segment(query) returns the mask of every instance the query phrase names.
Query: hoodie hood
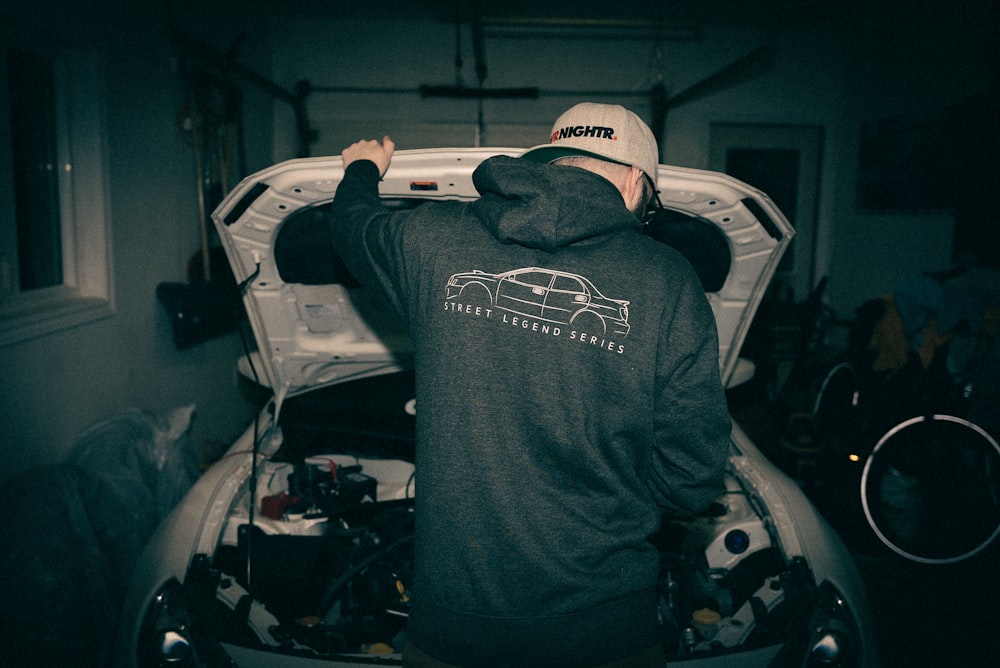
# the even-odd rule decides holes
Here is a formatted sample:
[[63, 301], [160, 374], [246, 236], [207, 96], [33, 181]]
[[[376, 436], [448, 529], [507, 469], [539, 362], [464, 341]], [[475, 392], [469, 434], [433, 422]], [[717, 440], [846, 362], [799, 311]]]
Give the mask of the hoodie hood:
[[517, 158], [498, 156], [483, 162], [473, 173], [473, 182], [482, 197], [471, 206], [487, 229], [502, 243], [514, 243], [548, 252], [608, 234], [628, 230], [641, 231], [641, 222], [626, 208], [620, 193], [612, 183], [600, 175], [573, 166], [540, 164]]

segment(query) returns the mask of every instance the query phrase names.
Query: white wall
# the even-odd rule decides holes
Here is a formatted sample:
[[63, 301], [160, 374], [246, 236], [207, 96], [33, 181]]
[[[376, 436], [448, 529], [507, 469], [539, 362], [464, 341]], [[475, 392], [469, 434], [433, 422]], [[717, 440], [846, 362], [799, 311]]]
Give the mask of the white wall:
[[[75, 435], [89, 425], [132, 407], [162, 412], [193, 402], [197, 407], [191, 434], [194, 447], [211, 451], [216, 441], [229, 442], [244, 429], [253, 410], [244, 387], [236, 382], [235, 363], [243, 348], [234, 333], [179, 352], [174, 345], [168, 320], [154, 293], [160, 282], [187, 282], [187, 263], [199, 247], [198, 214], [192, 150], [176, 125], [184, 95], [173, 44], [166, 38], [161, 15], [138, 8], [131, 14], [107, 14], [96, 9], [76, 15], [34, 2], [15, 23], [2, 21], [6, 28], [32, 32], [47, 43], [98, 50], [104, 67], [108, 182], [115, 314], [102, 320], [0, 348], [0, 374], [6, 391], [0, 393], [0, 479], [32, 467], [63, 460]], [[271, 130], [270, 98], [248, 95], [249, 157], [254, 170], [267, 165]]]
[[[535, 86], [541, 91], [538, 99], [483, 101], [484, 145], [525, 147], [544, 142], [553, 119], [566, 107], [585, 99], [619, 102], [650, 118], [649, 88], [661, 77], [671, 95], [680, 92], [768, 42], [776, 47], [772, 65], [727, 88], [670, 110], [661, 153], [666, 163], [707, 168], [710, 124], [720, 123], [822, 126], [824, 138], [817, 216], [815, 276], [829, 275], [827, 298], [840, 315], [848, 318], [863, 301], [892, 290], [900, 279], [914, 272], [941, 270], [950, 267], [952, 219], [941, 211], [877, 215], [857, 210], [855, 186], [860, 123], [896, 115], [932, 112], [988, 88], [987, 32], [981, 24], [985, 12], [972, 0], [934, 18], [911, 12], [909, 3], [890, 3], [882, 14], [855, 17], [858, 23], [772, 33], [768, 30], [704, 25], [699, 41], [671, 41], [565, 38], [554, 32], [546, 39], [486, 35], [487, 88]], [[315, 92], [308, 97], [309, 114], [318, 135], [312, 154], [336, 154], [353, 140], [392, 134], [399, 148], [472, 144], [478, 139], [476, 101], [420, 98], [418, 85], [456, 83], [454, 26], [439, 22], [339, 21], [312, 19], [285, 22], [275, 33], [274, 67], [279, 81], [307, 81], [318, 88], [359, 89], [394, 92]], [[293, 157], [295, 143], [288, 117], [278, 113], [275, 128], [274, 160]], [[464, 86], [476, 86], [471, 37], [467, 29], [461, 35], [463, 67], [459, 74]], [[623, 91], [621, 96], [598, 96], [585, 91]]]
[[[858, 209], [855, 184], [861, 123], [897, 116], [913, 119], [925, 118], [960, 100], [985, 93], [996, 86], [997, 67], [992, 56], [997, 14], [986, 0], [962, 0], [952, 4], [938, 3], [940, 12], [933, 16], [908, 12], [909, 3], [887, 3], [879, 21], [856, 33], [845, 53], [843, 98], [837, 101], [843, 129], [842, 142], [830, 146], [837, 184], [826, 229], [828, 273], [831, 277], [828, 295], [839, 314], [848, 318], [864, 300], [892, 291], [903, 277], [919, 271], [939, 271], [951, 268], [953, 217], [948, 211], [873, 213]], [[954, 128], [956, 134], [967, 128]]]
[[[483, 105], [485, 145], [528, 146], [544, 142], [551, 122], [564, 108], [585, 98], [620, 102], [649, 118], [648, 90], [661, 76], [671, 94], [683, 90], [773, 38], [777, 49], [774, 67], [739, 84], [670, 111], [662, 154], [666, 163], [705, 168], [712, 122], [820, 125], [825, 135], [817, 230], [818, 274], [830, 274], [830, 303], [844, 317], [866, 299], [892, 289], [899, 279], [914, 271], [940, 269], [948, 265], [952, 221], [946, 214], [877, 216], [857, 211], [854, 185], [860, 123], [894, 114], [933, 109], [986, 88], [985, 39], [977, 12], [957, 12], [963, 28], [899, 20], [911, 3], [901, 3], [895, 12], [858, 28], [783, 32], [703, 26], [703, 41], [654, 43], [642, 40], [486, 39], [487, 88], [537, 86], [542, 94], [537, 100], [487, 100]], [[192, 153], [175, 126], [183, 92], [175, 67], [176, 48], [163, 31], [165, 13], [140, 7], [102, 13], [97, 2], [85, 22], [67, 17], [60, 1], [28, 3], [0, 21], [8, 30], [26, 25], [55, 30], [65, 39], [99, 47], [107, 66], [110, 205], [117, 312], [110, 318], [0, 350], [0, 375], [7, 389], [0, 400], [0, 478], [63, 457], [74, 434], [90, 424], [131, 406], [163, 411], [194, 401], [198, 406], [194, 435], [196, 443], [229, 440], [242, 429], [252, 410], [233, 374], [240, 346], [235, 336], [222, 337], [186, 351], [175, 350], [165, 317], [153, 294], [158, 282], [186, 280], [187, 261], [199, 246]], [[237, 60], [290, 90], [302, 79], [322, 87], [414, 90], [420, 84], [455, 84], [453, 25], [433, 22], [294, 20], [264, 13], [249, 1], [228, 3], [171, 2], [175, 21], [190, 35], [224, 50], [248, 33]], [[392, 133], [401, 148], [472, 144], [476, 141], [478, 104], [470, 100], [422, 99], [414, 92], [316, 93], [308, 97], [308, 113], [319, 134], [311, 154], [335, 154], [354, 139]], [[296, 140], [289, 108], [253, 90], [248, 87], [248, 148], [250, 172], [295, 155]], [[476, 86], [470, 36], [464, 32], [463, 83]], [[597, 97], [592, 91], [624, 91], [624, 96]]]

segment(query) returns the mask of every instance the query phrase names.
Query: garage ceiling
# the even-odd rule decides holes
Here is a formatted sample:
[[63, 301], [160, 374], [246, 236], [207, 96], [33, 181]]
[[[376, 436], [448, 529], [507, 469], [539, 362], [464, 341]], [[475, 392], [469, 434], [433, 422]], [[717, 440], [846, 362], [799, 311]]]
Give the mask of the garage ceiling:
[[[451, 23], [458, 17], [464, 22], [470, 21], [477, 11], [484, 22], [528, 23], [533, 22], [539, 25], [571, 25], [604, 23], [609, 26], [639, 22], [663, 23], [669, 26], [703, 24], [764, 26], [821, 25], [850, 18], [849, 6], [863, 7], [861, 0], [843, 0], [833, 3], [823, 0], [770, 0], [764, 3], [752, 3], [742, 0], [634, 0], [627, 2], [610, 2], [606, 0], [377, 0], [365, 3], [339, 2], [335, 0], [298, 0], [293, 4], [295, 13], [304, 16], [321, 16], [337, 18], [424, 19], [430, 18]], [[287, 13], [291, 4], [280, 0], [273, 0]]]
[[484, 25], [528, 27], [543, 35], [546, 29], [585, 28], [656, 28], [680, 34], [711, 26], [755, 28], [770, 34], [784, 30], [828, 30], [864, 33], [876, 39], [893, 35], [923, 35], [940, 31], [952, 35], [987, 30], [985, 26], [996, 25], [998, 11], [995, 0], [954, 0], [948, 3], [932, 0], [761, 0], [633, 0], [623, 2], [608, 0], [369, 0], [365, 2], [349, 2], [338, 0], [255, 0], [281, 16], [360, 19], [428, 20], [469, 23], [478, 15]]

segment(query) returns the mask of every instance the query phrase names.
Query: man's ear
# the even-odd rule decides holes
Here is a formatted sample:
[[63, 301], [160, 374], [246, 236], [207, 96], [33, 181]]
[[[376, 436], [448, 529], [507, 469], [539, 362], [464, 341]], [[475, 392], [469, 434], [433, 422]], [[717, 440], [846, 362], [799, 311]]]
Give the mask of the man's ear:
[[645, 194], [645, 190], [643, 186], [644, 173], [637, 166], [632, 166], [630, 170], [627, 174], [621, 187], [622, 195], [627, 207], [630, 211], [643, 210], [647, 203], [642, 200]]

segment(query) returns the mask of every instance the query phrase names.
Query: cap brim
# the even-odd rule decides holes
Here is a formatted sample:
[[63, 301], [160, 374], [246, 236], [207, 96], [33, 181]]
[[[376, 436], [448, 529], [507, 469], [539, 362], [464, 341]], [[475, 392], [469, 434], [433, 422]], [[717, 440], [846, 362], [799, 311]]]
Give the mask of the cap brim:
[[546, 164], [550, 163], [560, 158], [574, 156], [586, 156], [595, 158], [620, 164], [627, 164], [596, 152], [570, 147], [546, 144], [527, 149], [520, 157], [534, 162]]

